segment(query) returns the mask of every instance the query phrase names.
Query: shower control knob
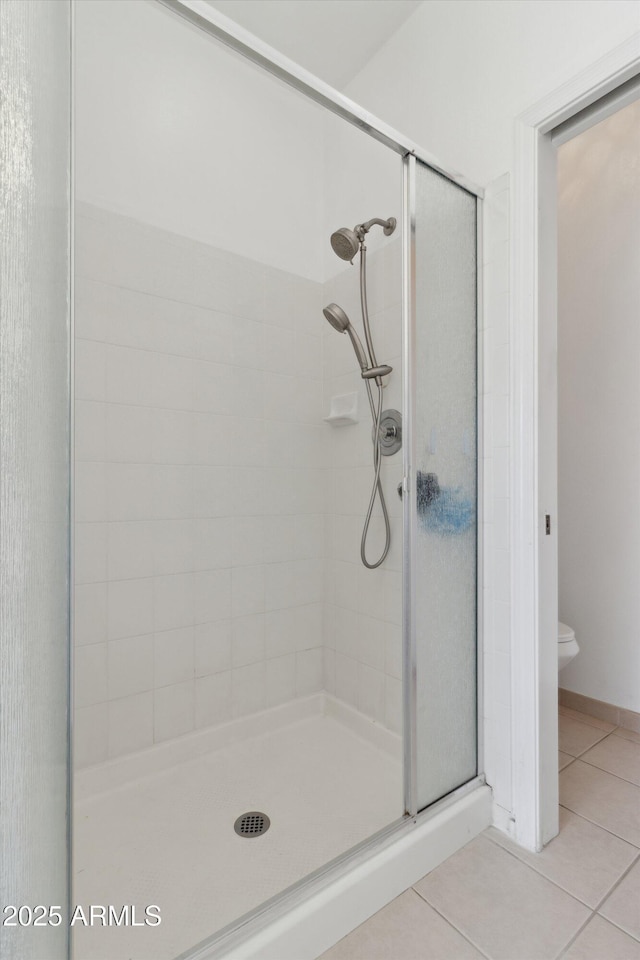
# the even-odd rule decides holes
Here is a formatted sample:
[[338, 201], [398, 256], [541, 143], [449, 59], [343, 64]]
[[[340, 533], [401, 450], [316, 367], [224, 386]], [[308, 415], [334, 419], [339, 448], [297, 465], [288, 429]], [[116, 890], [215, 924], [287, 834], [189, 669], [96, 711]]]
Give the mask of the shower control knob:
[[[395, 454], [402, 447], [402, 414], [397, 410], [390, 409], [383, 411], [381, 417], [377, 440], [382, 455], [388, 456]], [[372, 434], [373, 443], [376, 443], [375, 431], [375, 427]]]

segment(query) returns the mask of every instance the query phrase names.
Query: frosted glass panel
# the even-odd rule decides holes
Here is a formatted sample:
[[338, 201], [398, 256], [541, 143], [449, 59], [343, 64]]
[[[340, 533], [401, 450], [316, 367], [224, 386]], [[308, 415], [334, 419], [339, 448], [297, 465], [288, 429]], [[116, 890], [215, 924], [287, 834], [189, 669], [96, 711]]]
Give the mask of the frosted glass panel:
[[0, 82], [1, 100], [0, 177], [1, 185], [0, 220], [0, 700], [2, 707], [0, 754], [0, 806], [3, 812], [0, 839], [0, 905], [57, 905], [63, 918], [58, 926], [3, 927], [0, 937], [1, 960], [60, 960], [67, 956], [68, 927], [67, 906], [68, 655], [69, 483], [69, 305], [70, 5], [64, 0], [2, 0], [0, 7]]
[[417, 669], [417, 801], [420, 810], [476, 775], [477, 753], [476, 708], [476, 583], [477, 576], [476, 361], [476, 199], [429, 168], [416, 163], [416, 365], [414, 478], [417, 502], [415, 618]]

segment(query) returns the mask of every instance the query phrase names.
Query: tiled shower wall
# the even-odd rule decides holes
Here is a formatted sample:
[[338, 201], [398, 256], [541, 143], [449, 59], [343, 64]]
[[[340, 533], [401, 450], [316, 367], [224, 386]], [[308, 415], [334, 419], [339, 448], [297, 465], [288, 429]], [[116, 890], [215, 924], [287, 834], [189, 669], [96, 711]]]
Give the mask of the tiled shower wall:
[[323, 422], [321, 285], [85, 204], [76, 205], [76, 547], [75, 580], [76, 764], [80, 766], [131, 752], [210, 724], [223, 722], [318, 690], [322, 687], [325, 526], [324, 522], [328, 429]]
[[[326, 323], [324, 333], [324, 369], [325, 411], [329, 412], [332, 396], [358, 393], [358, 424], [330, 427], [329, 502], [327, 512], [327, 538], [324, 689], [398, 734], [402, 724], [402, 505], [396, 489], [402, 478], [402, 452], [383, 459], [382, 480], [391, 523], [391, 550], [380, 569], [367, 570], [360, 561], [360, 540], [373, 482], [371, 415], [363, 381], [348, 336], [341, 336]], [[368, 298], [373, 340], [378, 361], [394, 367], [384, 391], [384, 408], [402, 409], [401, 322], [401, 242], [383, 239], [377, 251], [368, 257]], [[362, 339], [358, 267], [345, 269], [323, 285], [323, 303], [336, 302], [347, 312]], [[366, 553], [370, 560], [379, 557], [384, 541], [384, 528], [377, 500]]]

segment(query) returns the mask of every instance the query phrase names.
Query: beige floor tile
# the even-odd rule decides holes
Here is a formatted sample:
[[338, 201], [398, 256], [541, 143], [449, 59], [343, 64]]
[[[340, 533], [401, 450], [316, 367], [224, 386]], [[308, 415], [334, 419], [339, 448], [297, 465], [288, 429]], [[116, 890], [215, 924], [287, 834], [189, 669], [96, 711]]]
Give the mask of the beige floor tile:
[[413, 890], [408, 890], [385, 907], [322, 955], [318, 960], [390, 960], [394, 958], [405, 960], [480, 960], [483, 956]]
[[482, 951], [495, 960], [545, 960], [556, 957], [590, 915], [587, 908], [486, 837], [481, 835], [455, 854], [415, 885], [416, 890]]
[[603, 730], [566, 716], [559, 714], [558, 721], [559, 747], [561, 751], [576, 758], [608, 734]]
[[640, 733], [636, 733], [635, 731], [627, 729], [620, 727], [615, 730], [615, 735], [624, 739], [638, 743], [640, 743]]
[[615, 724], [608, 722], [567, 707], [559, 706], [559, 714], [579, 721], [588, 725], [593, 726], [606, 732], [612, 732], [615, 728]]
[[560, 808], [560, 834], [539, 853], [532, 853], [516, 845], [502, 832], [492, 828], [486, 833], [496, 842], [536, 870], [591, 907], [596, 907], [607, 893], [625, 872], [638, 854], [637, 848], [568, 810]]
[[561, 770], [574, 760], [574, 757], [559, 750], [558, 755], [558, 767], [559, 771]]
[[596, 915], [579, 935], [566, 953], [562, 954], [562, 960], [640, 960], [640, 943], [600, 917]]
[[601, 907], [599, 912], [631, 935], [640, 941], [640, 860], [634, 866], [623, 880]]
[[631, 782], [640, 785], [640, 744], [627, 739], [612, 736], [605, 739], [586, 752], [581, 758], [584, 762], [589, 763], [614, 775]]
[[560, 801], [562, 805], [608, 830], [636, 846], [640, 846], [640, 787], [614, 776], [580, 760], [577, 760], [560, 773]]

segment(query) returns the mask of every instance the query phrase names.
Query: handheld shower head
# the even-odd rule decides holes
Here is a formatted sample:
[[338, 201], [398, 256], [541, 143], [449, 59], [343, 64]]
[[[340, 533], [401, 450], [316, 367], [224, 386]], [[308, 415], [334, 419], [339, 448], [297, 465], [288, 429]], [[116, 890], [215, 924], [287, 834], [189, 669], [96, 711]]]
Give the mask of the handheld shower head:
[[345, 227], [343, 227], [334, 232], [331, 236], [330, 240], [332, 248], [338, 257], [346, 261], [352, 261], [359, 249], [359, 239], [355, 231]]
[[360, 366], [363, 374], [369, 369], [369, 363], [361, 342], [348, 317], [343, 309], [335, 303], [331, 303], [322, 310], [325, 317], [334, 329], [341, 333], [347, 333], [350, 338]]
[[332, 303], [323, 309], [323, 313], [325, 317], [334, 329], [341, 333], [345, 333], [350, 325], [349, 319], [344, 310], [338, 304]]

